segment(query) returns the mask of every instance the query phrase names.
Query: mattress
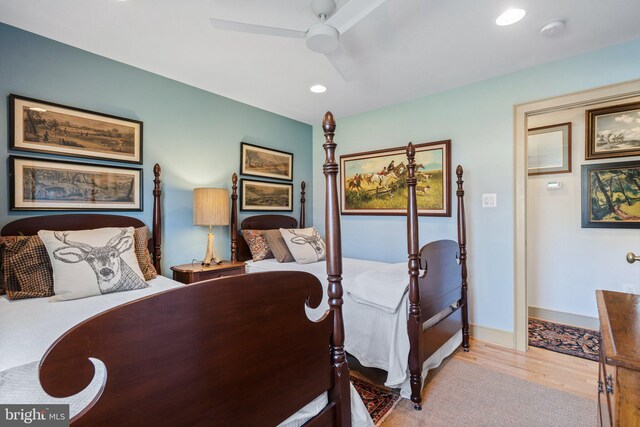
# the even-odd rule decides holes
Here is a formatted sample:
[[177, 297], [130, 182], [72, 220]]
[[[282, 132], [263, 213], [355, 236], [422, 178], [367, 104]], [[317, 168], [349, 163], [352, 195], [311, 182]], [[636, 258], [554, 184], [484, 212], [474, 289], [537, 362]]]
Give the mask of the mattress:
[[[392, 388], [399, 388], [403, 397], [410, 398], [411, 393], [408, 369], [408, 358], [410, 347], [407, 331], [408, 311], [408, 292], [405, 292], [398, 309], [395, 313], [390, 313], [368, 304], [363, 304], [345, 292], [343, 299], [343, 311], [345, 334], [345, 350], [356, 358], [364, 366], [378, 368], [387, 371], [385, 386]], [[323, 286], [324, 294], [322, 303], [315, 309], [306, 308], [309, 318], [315, 320], [321, 317], [328, 308], [326, 261], [307, 264], [279, 263], [274, 258], [261, 261], [247, 261], [247, 272], [251, 273], [269, 271], [284, 271], [291, 270], [307, 272], [317, 277]], [[343, 288], [348, 289], [350, 283], [358, 274], [390, 265], [387, 263], [349, 258], [343, 258]], [[462, 334], [460, 330], [423, 364], [423, 378], [427, 375], [429, 369], [436, 367], [459, 346], [462, 340]]]
[[[66, 331], [77, 324], [98, 313], [128, 302], [185, 285], [162, 276], [147, 282], [149, 288], [109, 294], [64, 302], [49, 302], [48, 298], [27, 299], [11, 301], [4, 295], [0, 296], [0, 340], [2, 350], [0, 354], [0, 404], [50, 404], [61, 403], [70, 405], [70, 413], [72, 417], [88, 405], [99, 391], [106, 374], [106, 368], [100, 360], [91, 359], [96, 368], [96, 373], [90, 385], [80, 393], [69, 398], [58, 399], [48, 396], [41, 387], [38, 378], [38, 366], [47, 349]], [[296, 427], [301, 425], [327, 405], [327, 395], [323, 393], [284, 422], [280, 426]], [[368, 427], [373, 425], [366, 409], [355, 389], [351, 385], [352, 416], [353, 426]]]

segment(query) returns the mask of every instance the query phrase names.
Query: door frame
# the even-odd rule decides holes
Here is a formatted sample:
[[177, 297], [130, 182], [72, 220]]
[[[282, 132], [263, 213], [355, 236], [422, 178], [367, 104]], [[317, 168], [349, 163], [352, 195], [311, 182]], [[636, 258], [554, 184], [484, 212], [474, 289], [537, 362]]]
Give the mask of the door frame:
[[526, 233], [527, 167], [527, 142], [526, 135], [528, 118], [532, 116], [579, 107], [585, 107], [605, 102], [622, 100], [633, 97], [640, 96], [640, 79], [639, 79], [559, 96], [515, 105], [514, 110], [515, 197], [514, 201], [515, 205], [514, 274], [514, 349], [521, 351], [528, 351], [528, 335], [527, 270]]

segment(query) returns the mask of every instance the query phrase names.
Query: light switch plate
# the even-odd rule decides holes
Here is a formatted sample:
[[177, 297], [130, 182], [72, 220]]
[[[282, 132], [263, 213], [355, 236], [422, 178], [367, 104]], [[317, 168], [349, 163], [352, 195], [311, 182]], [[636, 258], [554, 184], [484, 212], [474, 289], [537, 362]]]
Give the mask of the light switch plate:
[[495, 193], [487, 193], [482, 195], [482, 207], [485, 208], [493, 208], [497, 207], [497, 194]]

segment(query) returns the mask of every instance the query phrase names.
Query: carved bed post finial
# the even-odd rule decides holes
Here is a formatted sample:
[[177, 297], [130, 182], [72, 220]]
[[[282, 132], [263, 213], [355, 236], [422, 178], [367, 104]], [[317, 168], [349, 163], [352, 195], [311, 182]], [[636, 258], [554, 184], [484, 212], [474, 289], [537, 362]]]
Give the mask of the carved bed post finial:
[[231, 239], [230, 245], [231, 243], [231, 262], [238, 262], [237, 241], [238, 226], [237, 209], [237, 201], [238, 197], [237, 190], [237, 184], [238, 178], [236, 173], [233, 173], [232, 178], [231, 210], [231, 229], [230, 233]]
[[330, 392], [330, 401], [337, 402], [337, 425], [351, 426], [349, 377], [349, 373], [344, 346], [344, 329], [342, 309], [343, 302], [341, 236], [338, 197], [337, 177], [339, 168], [335, 158], [336, 145], [333, 140], [336, 125], [332, 112], [327, 112], [323, 118], [322, 126], [324, 131], [325, 141], [324, 148], [326, 157], [323, 169], [326, 180], [326, 198], [325, 223], [327, 250], [327, 257], [328, 289], [329, 305], [333, 314], [334, 323], [331, 344], [331, 356], [335, 374], [333, 387]]
[[461, 275], [462, 293], [461, 297], [462, 303], [462, 316], [463, 330], [462, 328], [463, 338], [462, 344], [465, 352], [469, 352], [469, 338], [470, 332], [469, 323], [468, 300], [467, 265], [466, 232], [466, 223], [464, 199], [463, 178], [463, 168], [459, 164], [456, 169], [457, 181], [457, 189], [456, 193], [458, 200], [457, 220], [458, 230], [458, 241], [460, 253]]
[[161, 169], [160, 165], [156, 163], [153, 170], [154, 174], [153, 206], [153, 214], [152, 223], [153, 229], [152, 234], [154, 247], [153, 248], [153, 253], [154, 267], [159, 275], [161, 274], [161, 260], [162, 256], [161, 252], [162, 236], [162, 219], [160, 179]]
[[415, 158], [415, 149], [411, 141], [407, 147], [406, 152], [408, 163], [407, 190], [408, 194], [407, 211], [408, 270], [409, 278], [409, 310], [408, 329], [410, 344], [409, 363], [411, 392], [411, 399], [416, 410], [421, 410], [422, 366], [420, 356], [420, 340], [422, 336], [422, 324], [420, 299], [419, 274], [419, 245], [417, 195], [416, 190], [417, 180], [415, 176], [416, 163]]
[[306, 201], [305, 196], [306, 192], [305, 191], [306, 185], [305, 181], [301, 181], [301, 197], [300, 201], [301, 205], [300, 210], [299, 227], [301, 228], [305, 228], [305, 203]]

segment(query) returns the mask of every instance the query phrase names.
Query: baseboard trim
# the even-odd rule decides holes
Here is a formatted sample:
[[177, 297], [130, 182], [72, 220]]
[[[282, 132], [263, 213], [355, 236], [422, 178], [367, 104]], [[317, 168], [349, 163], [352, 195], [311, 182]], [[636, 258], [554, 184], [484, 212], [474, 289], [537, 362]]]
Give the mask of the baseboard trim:
[[470, 326], [470, 333], [473, 338], [482, 341], [512, 349], [514, 348], [514, 336], [513, 332], [506, 331], [472, 324]]
[[595, 330], [598, 330], [600, 326], [598, 318], [581, 315], [536, 307], [528, 306], [528, 316], [552, 322], [557, 323], [584, 328]]

